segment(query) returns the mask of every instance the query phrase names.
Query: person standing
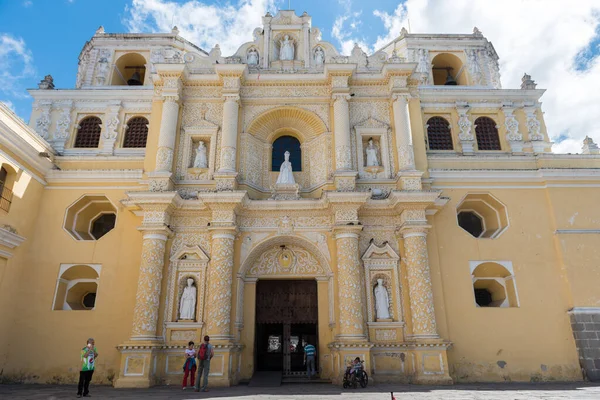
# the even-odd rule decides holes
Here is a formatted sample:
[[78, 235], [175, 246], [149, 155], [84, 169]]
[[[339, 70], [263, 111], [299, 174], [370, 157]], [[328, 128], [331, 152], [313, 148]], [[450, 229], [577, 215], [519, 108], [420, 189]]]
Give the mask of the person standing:
[[313, 376], [316, 375], [315, 367], [316, 349], [313, 345], [307, 342], [304, 348], [304, 362], [307, 368], [307, 375], [310, 380]]
[[185, 362], [183, 368], [184, 372], [184, 376], [182, 384], [182, 389], [185, 390], [187, 389], [188, 376], [190, 376], [191, 386], [195, 386], [195, 375], [197, 367], [195, 357], [196, 359], [196, 352], [194, 348], [194, 343], [195, 342], [191, 341], [188, 343], [188, 347], [185, 351]]
[[214, 348], [209, 342], [210, 339], [209, 336], [204, 336], [204, 343], [202, 343], [198, 351], [198, 370], [195, 388], [196, 392], [200, 391], [201, 376], [203, 375], [204, 377], [201, 390], [205, 392], [209, 391], [207, 387], [208, 383], [208, 377], [210, 369], [210, 362], [214, 355]]
[[85, 347], [81, 351], [80, 359], [81, 365], [80, 375], [79, 379], [77, 397], [91, 397], [89, 394], [89, 386], [95, 367], [95, 361], [98, 356], [97, 350], [95, 346], [95, 342], [93, 338], [89, 338]]

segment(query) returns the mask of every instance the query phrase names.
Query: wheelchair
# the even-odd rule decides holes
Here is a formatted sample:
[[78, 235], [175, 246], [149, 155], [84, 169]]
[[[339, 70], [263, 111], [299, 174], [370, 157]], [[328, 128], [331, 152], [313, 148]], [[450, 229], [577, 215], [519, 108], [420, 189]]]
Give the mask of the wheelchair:
[[343, 382], [343, 388], [357, 388], [359, 384], [362, 388], [366, 388], [368, 384], [368, 375], [364, 369], [364, 361], [361, 361], [360, 368], [353, 373], [351, 373], [351, 367], [349, 367], [344, 375]]

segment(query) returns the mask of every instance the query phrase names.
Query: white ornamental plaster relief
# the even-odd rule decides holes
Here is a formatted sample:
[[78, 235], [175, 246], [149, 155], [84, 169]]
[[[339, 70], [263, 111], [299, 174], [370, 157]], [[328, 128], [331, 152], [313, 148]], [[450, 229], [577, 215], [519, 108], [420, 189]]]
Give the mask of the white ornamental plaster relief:
[[308, 159], [309, 171], [309, 185], [312, 186], [318, 185], [326, 181], [329, 177], [332, 171], [331, 148], [331, 134], [324, 135], [321, 135], [305, 145], [303, 145], [303, 154], [305, 154]]
[[183, 93], [185, 100], [198, 99], [207, 99], [222, 100], [222, 86], [184, 86]]
[[[372, 118], [383, 123], [388, 126], [390, 126], [390, 107], [388, 101], [371, 101], [367, 102], [363, 101], [353, 101], [349, 102], [350, 116], [350, 126], [353, 127], [361, 124], [361, 122], [366, 121]], [[352, 141], [354, 142], [354, 137]]]
[[40, 116], [36, 120], [35, 126], [35, 130], [38, 135], [44, 139], [48, 139], [49, 135], [48, 131], [51, 123], [50, 110], [50, 105], [46, 105], [48, 106], [43, 107]]
[[[260, 115], [267, 111], [281, 107], [281, 105], [278, 104], [274, 105], [247, 105], [243, 107], [243, 131], [246, 131], [252, 122]], [[289, 104], [291, 105], [311, 112], [317, 115], [323, 122], [329, 131], [329, 101], [324, 103], [310, 104]]]
[[405, 262], [409, 288], [411, 315], [412, 313], [413, 333], [415, 336], [428, 337], [437, 337], [437, 331], [434, 308], [432, 287], [429, 267], [426, 237], [422, 235], [405, 235], [404, 239], [405, 255]]
[[336, 239], [338, 259], [338, 273], [339, 309], [340, 335], [364, 335], [364, 322], [365, 318], [363, 312], [365, 301], [364, 283], [363, 279], [362, 264], [358, 255], [358, 244], [356, 239], [352, 237], [340, 237]]
[[157, 151], [156, 162], [156, 170], [161, 171], [170, 171], [173, 163], [173, 150], [167, 147], [159, 147]]
[[116, 139], [117, 135], [118, 135], [117, 130], [120, 122], [117, 114], [109, 114], [106, 118], [105, 128], [103, 134], [104, 139], [112, 140]]
[[171, 219], [171, 225], [176, 228], [191, 228], [200, 227], [204, 228], [208, 225], [209, 219], [204, 217], [201, 217], [193, 215], [174, 215]]
[[[289, 212], [286, 216], [290, 219], [290, 223], [296, 228], [305, 228], [330, 227], [332, 222], [331, 220], [331, 216], [327, 215], [316, 215], [312, 216], [298, 215], [294, 215], [294, 212]], [[277, 229], [284, 215], [280, 216], [275, 215], [266, 217], [257, 215], [245, 215], [240, 217], [238, 223], [241, 228], [264, 228]]]
[[320, 264], [310, 252], [298, 246], [291, 245], [284, 248], [277, 246], [272, 248], [262, 253], [249, 270], [247, 275], [252, 276], [277, 275], [324, 275], [325, 272]]
[[54, 140], [66, 140], [69, 136], [70, 129], [71, 125], [71, 109], [69, 105], [69, 108], [64, 108], [62, 111], [56, 124], [56, 129], [54, 135]]
[[171, 332], [171, 338], [169, 338], [173, 341], [183, 341], [187, 342], [191, 341], [196, 340], [196, 331], [192, 330], [177, 330]]
[[328, 244], [327, 237], [325, 234], [318, 232], [300, 232], [299, 234], [305, 237], [315, 244], [326, 258], [329, 262], [331, 260], [330, 250]]
[[457, 111], [459, 116], [458, 124], [460, 131], [459, 135], [459, 139], [463, 141], [470, 141], [474, 140], [473, 130], [472, 129], [473, 125], [469, 117], [468, 112], [468, 108], [457, 107]]
[[254, 246], [259, 243], [263, 241], [266, 237], [270, 235], [270, 233], [264, 232], [252, 232], [243, 238], [241, 247], [240, 258], [240, 265], [243, 265], [247, 257]]
[[535, 108], [526, 108], [525, 110], [527, 118], [526, 124], [528, 130], [529, 140], [534, 141], [539, 141], [544, 140], [544, 136], [541, 132], [541, 124], [537, 117]]
[[508, 108], [504, 107], [503, 111], [505, 115], [505, 127], [507, 132], [506, 136], [509, 141], [519, 141], [523, 140], [523, 136], [519, 131], [519, 124], [517, 120], [514, 115], [514, 111], [512, 108]]
[[478, 50], [472, 49], [466, 51], [468, 60], [468, 66], [471, 79], [473, 85], [480, 86], [484, 85], [484, 76], [480, 66], [480, 62], [478, 54]]
[[206, 334], [224, 337], [228, 337], [230, 333], [232, 286], [232, 278], [234, 262], [234, 242], [233, 235], [224, 235], [217, 237], [213, 237], [210, 265], [208, 271], [208, 291], [206, 321]]
[[376, 97], [389, 98], [389, 90], [387, 86], [383, 85], [374, 85], [368, 86], [352, 86], [352, 90], [356, 97]]
[[393, 341], [397, 340], [397, 334], [396, 330], [392, 329], [377, 329], [375, 333], [376, 339], [376, 340], [381, 341]]
[[186, 232], [180, 233], [178, 229], [177, 231], [171, 245], [170, 257], [172, 257], [183, 247], [187, 245], [188, 246], [198, 245], [206, 254], [210, 254], [211, 248], [211, 239], [209, 233], [191, 232]]
[[329, 88], [326, 86], [310, 86], [245, 86], [240, 89], [240, 94], [244, 99], [255, 98], [272, 98], [276, 97], [291, 98], [329, 97]]
[[144, 238], [141, 258], [140, 273], [138, 280], [136, 300], [133, 323], [132, 335], [137, 336], [152, 337], [156, 336], [156, 331], [158, 319], [158, 313], [160, 302], [160, 295], [166, 240], [156, 239]]
[[359, 239], [359, 248], [360, 254], [364, 254], [370, 245], [372, 240], [372, 243], [379, 247], [383, 246], [386, 241], [397, 254], [399, 252], [398, 247], [398, 243], [395, 234], [394, 227], [391, 229], [377, 229], [373, 228], [365, 227], [361, 233]]
[[106, 85], [106, 80], [110, 67], [111, 51], [107, 49], [102, 49], [99, 53], [98, 58], [98, 62], [96, 63], [95, 76], [95, 80], [94, 85], [101, 86]]
[[263, 171], [265, 171], [265, 165], [263, 162], [263, 155], [265, 148], [265, 143], [252, 135], [243, 132], [241, 141], [242, 145], [242, 149], [246, 149], [240, 155], [240, 173], [242, 179], [251, 184], [259, 187], [263, 187]]
[[220, 126], [222, 122], [223, 108], [223, 104], [221, 100], [220, 102], [188, 102], [184, 103], [182, 115], [182, 126], [185, 127], [197, 126], [203, 123], [204, 120], [210, 122], [216, 126]]

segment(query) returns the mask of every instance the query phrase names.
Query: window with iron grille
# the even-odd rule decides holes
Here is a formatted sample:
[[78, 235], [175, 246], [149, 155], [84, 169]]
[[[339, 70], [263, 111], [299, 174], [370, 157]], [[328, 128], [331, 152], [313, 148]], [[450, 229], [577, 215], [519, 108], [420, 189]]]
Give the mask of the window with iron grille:
[[453, 144], [449, 122], [444, 118], [435, 116], [429, 119], [427, 123], [427, 133], [429, 148], [431, 150], [453, 150]]
[[498, 130], [497, 130], [495, 121], [490, 118], [486, 117], [480, 117], [475, 120], [475, 129], [477, 141], [477, 145], [479, 150], [501, 150]]
[[101, 122], [100, 118], [96, 117], [87, 117], [80, 122], [75, 141], [74, 146], [76, 148], [97, 148], [99, 144], [101, 131]]
[[143, 117], [135, 117], [128, 120], [123, 145], [124, 148], [145, 148], [148, 134], [148, 125], [149, 123], [147, 119]]

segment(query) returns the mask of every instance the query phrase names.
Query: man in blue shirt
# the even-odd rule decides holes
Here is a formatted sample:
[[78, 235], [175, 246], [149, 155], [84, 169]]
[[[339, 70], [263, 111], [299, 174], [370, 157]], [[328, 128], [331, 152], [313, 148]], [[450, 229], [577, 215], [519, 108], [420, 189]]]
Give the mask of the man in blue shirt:
[[304, 362], [307, 368], [307, 375], [310, 380], [316, 373], [315, 369], [316, 347], [311, 344], [307, 342], [304, 348]]

